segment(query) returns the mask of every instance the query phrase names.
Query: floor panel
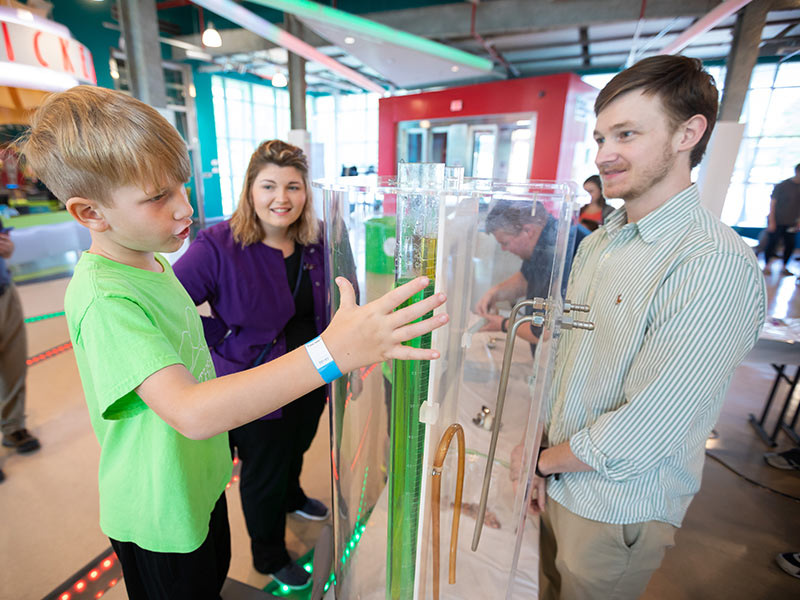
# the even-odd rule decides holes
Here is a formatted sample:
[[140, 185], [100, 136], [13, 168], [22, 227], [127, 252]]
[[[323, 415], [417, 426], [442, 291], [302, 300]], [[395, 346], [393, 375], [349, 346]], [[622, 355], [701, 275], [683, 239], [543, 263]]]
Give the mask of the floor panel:
[[[110, 545], [98, 527], [97, 470], [99, 447], [90, 427], [72, 351], [68, 351], [31, 366], [28, 377], [28, 427], [42, 440], [42, 451], [23, 457], [0, 448], [0, 465], [7, 477], [0, 489], [0, 513], [3, 517], [3, 533], [0, 537], [0, 564], [3, 572], [0, 598], [11, 600], [39, 600]], [[647, 600], [688, 600], [697, 598], [762, 599], [800, 597], [800, 581], [787, 576], [773, 563], [776, 553], [800, 549], [800, 510], [796, 502], [752, 485], [712, 460], [706, 460], [703, 486], [690, 508], [674, 549], [670, 550], [643, 597]], [[800, 472], [781, 472], [765, 465], [761, 455], [767, 450], [747, 423], [748, 412], [759, 414], [775, 374], [771, 367], [745, 362], [737, 371], [717, 427], [720, 436], [709, 444], [709, 450], [742, 474], [789, 495], [800, 497]], [[235, 483], [228, 492], [233, 552], [230, 577], [256, 587], [263, 587], [270, 579], [252, 570], [247, 534]], [[302, 484], [307, 493], [330, 504], [328, 417], [326, 410], [304, 466]], [[19, 287], [26, 318], [62, 310], [67, 278]], [[30, 357], [69, 340], [64, 316], [27, 324]], [[800, 299], [794, 279], [773, 276], [768, 277], [771, 314], [780, 317], [800, 315]], [[321, 526], [290, 517], [287, 524], [287, 541], [293, 557], [306, 554]], [[124, 585], [109, 589], [104, 598], [124, 599]], [[780, 449], [790, 446], [782, 433]]]

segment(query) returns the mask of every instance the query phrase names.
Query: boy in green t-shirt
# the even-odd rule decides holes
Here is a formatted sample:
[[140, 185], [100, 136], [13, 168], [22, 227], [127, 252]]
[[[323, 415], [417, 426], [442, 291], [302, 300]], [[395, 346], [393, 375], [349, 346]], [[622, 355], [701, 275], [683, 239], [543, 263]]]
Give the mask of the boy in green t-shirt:
[[442, 294], [393, 313], [393, 309], [426, 286], [421, 277], [362, 307], [356, 305], [353, 289], [345, 279], [337, 280], [342, 297], [340, 309], [319, 339], [257, 368], [216, 379], [197, 311], [167, 262], [158, 253], [176, 251], [188, 236], [192, 212], [183, 187], [191, 174], [186, 146], [174, 128], [154, 109], [126, 95], [101, 88], [81, 86], [50, 96], [33, 116], [30, 133], [18, 143], [34, 172], [65, 204], [71, 215], [91, 232], [92, 244], [77, 264], [64, 301], [68, 324], [92, 424], [101, 447], [99, 474], [100, 522], [120, 559], [129, 596], [133, 599], [217, 599], [228, 569], [230, 546], [224, 491], [232, 472], [226, 432], [271, 412], [341, 374], [385, 359], [433, 359], [439, 354], [401, 344], [447, 322], [446, 314], [406, 326], [445, 302]]

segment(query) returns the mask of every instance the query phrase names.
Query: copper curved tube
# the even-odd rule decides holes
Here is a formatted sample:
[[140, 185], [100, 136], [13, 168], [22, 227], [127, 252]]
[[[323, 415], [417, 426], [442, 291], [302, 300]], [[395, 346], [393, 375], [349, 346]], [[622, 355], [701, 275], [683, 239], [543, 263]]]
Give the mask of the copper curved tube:
[[441, 438], [434, 457], [432, 473], [433, 479], [431, 489], [433, 560], [433, 600], [439, 600], [439, 575], [440, 571], [439, 556], [440, 534], [440, 504], [442, 467], [448, 451], [453, 436], [457, 434], [458, 450], [458, 463], [456, 487], [450, 546], [448, 584], [456, 584], [456, 558], [458, 531], [461, 509], [465, 463], [465, 444], [463, 428], [457, 423], [449, 426]]

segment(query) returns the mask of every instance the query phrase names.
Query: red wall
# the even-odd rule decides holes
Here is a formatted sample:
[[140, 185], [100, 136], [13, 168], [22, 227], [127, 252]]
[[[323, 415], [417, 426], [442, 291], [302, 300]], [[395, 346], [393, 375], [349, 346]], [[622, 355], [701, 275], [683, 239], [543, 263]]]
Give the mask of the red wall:
[[[576, 174], [572, 173], [573, 161], [577, 145], [585, 140], [588, 127], [594, 127], [595, 120], [593, 109], [595, 99], [598, 93], [597, 89], [583, 82], [579, 77], [575, 76], [570, 82], [565, 111], [561, 141], [559, 148], [558, 180], [567, 180], [574, 179]], [[593, 153], [587, 160], [591, 162], [594, 157]], [[579, 186], [583, 182], [577, 182]]]
[[[508, 80], [453, 88], [440, 91], [386, 98], [379, 100], [379, 154], [378, 169], [379, 175], [395, 175], [397, 159], [397, 123], [401, 121], [444, 118], [450, 119], [471, 116], [526, 112], [536, 112], [537, 116], [531, 174], [530, 179], [554, 180], [559, 176], [559, 150], [562, 141], [568, 93], [585, 86], [575, 74], [565, 73], [538, 77]], [[462, 111], [451, 111], [451, 103], [454, 99], [462, 102]]]

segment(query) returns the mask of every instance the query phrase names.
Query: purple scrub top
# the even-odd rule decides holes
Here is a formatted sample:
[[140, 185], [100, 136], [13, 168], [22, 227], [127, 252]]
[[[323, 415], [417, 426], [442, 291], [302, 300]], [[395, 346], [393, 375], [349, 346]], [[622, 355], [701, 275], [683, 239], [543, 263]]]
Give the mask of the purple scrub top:
[[[217, 375], [222, 376], [244, 370], [252, 366], [267, 344], [273, 344], [262, 362], [267, 362], [286, 353], [286, 340], [283, 330], [295, 312], [294, 301], [287, 279], [284, 258], [281, 251], [259, 243], [243, 247], [233, 239], [229, 220], [200, 231], [185, 253], [173, 266], [174, 272], [197, 306], [208, 301], [213, 317], [202, 317], [205, 336], [210, 349]], [[328, 324], [325, 290], [324, 257], [322, 244], [318, 242], [305, 246], [303, 254], [303, 270], [308, 271], [312, 287], [315, 321], [318, 335]], [[280, 418], [280, 409], [268, 415], [272, 418]], [[297, 245], [297, 252], [304, 247]]]

